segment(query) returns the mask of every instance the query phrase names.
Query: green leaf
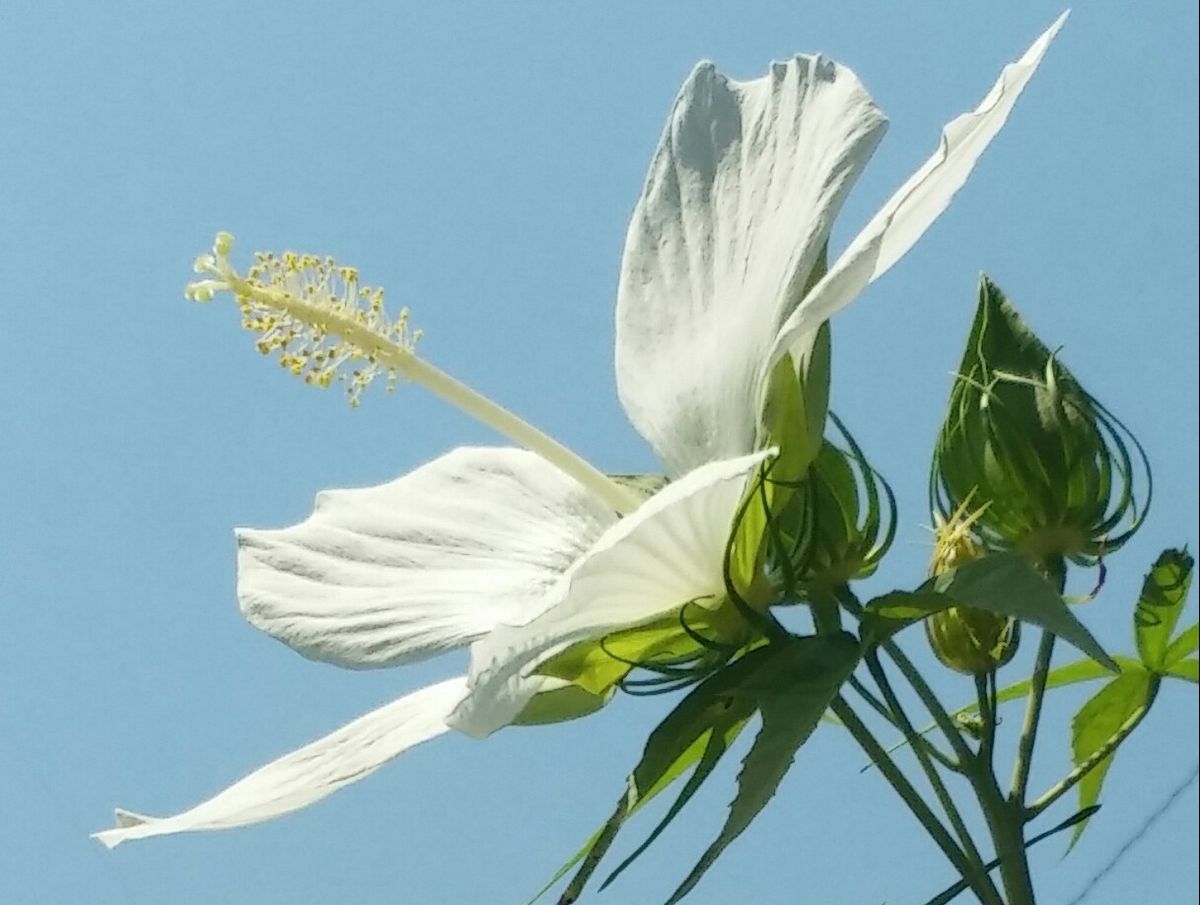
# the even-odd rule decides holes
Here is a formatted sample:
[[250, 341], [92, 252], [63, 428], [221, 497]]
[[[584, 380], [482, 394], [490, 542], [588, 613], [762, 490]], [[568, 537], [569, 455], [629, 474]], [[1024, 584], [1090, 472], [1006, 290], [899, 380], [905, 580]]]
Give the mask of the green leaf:
[[1167, 549], [1159, 557], [1145, 578], [1134, 615], [1135, 637], [1139, 654], [1148, 668], [1159, 672], [1168, 664], [1164, 660], [1172, 634], [1184, 607], [1190, 585], [1194, 560], [1185, 550]]
[[757, 648], [696, 686], [650, 734], [640, 760], [630, 775], [626, 792], [605, 824], [571, 860], [568, 870], [575, 864], [582, 864], [559, 899], [559, 905], [574, 903], [583, 891], [623, 824], [640, 804], [654, 797], [694, 763], [702, 759], [715, 727], [744, 723], [755, 713], [756, 699], [742, 688], [748, 677], [772, 652], [772, 646]]
[[[1112, 678], [1112, 671], [1091, 659], [1083, 659], [1055, 668], [1048, 673], [1046, 686], [1047, 690], [1063, 687], [1082, 682], [1100, 679]], [[1028, 695], [1032, 680], [1026, 679], [1005, 687], [997, 692], [997, 703], [1004, 703], [1023, 698]], [[1136, 659], [1118, 655], [1113, 658], [1122, 674], [1133, 672], [1145, 672], [1143, 665]], [[957, 713], [970, 713], [979, 709], [976, 701], [960, 709]]]
[[598, 843], [607, 827], [607, 823], [596, 831], [580, 849], [558, 869], [554, 875], [533, 895], [526, 905], [534, 905], [539, 900], [578, 863], [583, 860]]
[[[1142, 670], [1120, 675], [1084, 704], [1072, 722], [1072, 750], [1073, 762], [1077, 767], [1102, 748], [1135, 713], [1149, 704], [1158, 680], [1149, 672]], [[1081, 779], [1078, 785], [1080, 808], [1087, 808], [1097, 803], [1104, 780], [1112, 761], [1111, 753]], [[1070, 846], [1074, 846], [1088, 824], [1085, 820], [1075, 827]]]
[[674, 905], [690, 892], [727, 846], [747, 828], [766, 805], [792, 764], [796, 752], [812, 734], [825, 711], [860, 660], [858, 641], [846, 632], [799, 639], [769, 646], [778, 649], [773, 659], [754, 679], [760, 688], [761, 729], [745, 759], [738, 777], [738, 790], [725, 825], [688, 876], [669, 899], [667, 905]]
[[[586, 874], [581, 880], [577, 876], [559, 901], [563, 903], [571, 902], [570, 893], [577, 897], [584, 884], [607, 851], [624, 821], [636, 813], [669, 786], [693, 765], [702, 760], [711, 742], [711, 735], [703, 735], [678, 758], [649, 791], [642, 795], [637, 795], [628, 788], [619, 801], [613, 814], [556, 872], [530, 900], [526, 905], [533, 905], [580, 862], [588, 859], [590, 867], [586, 866]], [[725, 732], [723, 739], [725, 748], [730, 746], [747, 721], [741, 721]]]
[[776, 697], [792, 688], [790, 720], [809, 712], [795, 707], [796, 700], [812, 693], [823, 674], [833, 687], [812, 714], [808, 735], [821, 720], [830, 700], [857, 663], [860, 648], [853, 636], [843, 633], [811, 638], [798, 638], [769, 644], [751, 651], [696, 686], [651, 733], [639, 762], [629, 778], [627, 788], [608, 820], [530, 901], [536, 901], [575, 866], [580, 867], [558, 902], [562, 905], [576, 901], [626, 820], [695, 764], [696, 769], [668, 813], [644, 844], [606, 880], [606, 885], [651, 844], [690, 799], [755, 711], [771, 709], [773, 726], [778, 721]]
[[1068, 641], [1088, 656], [1115, 672], [1119, 671], [1116, 664], [1045, 579], [1022, 558], [1013, 553], [1001, 552], [973, 561], [929, 580], [914, 592], [892, 592], [868, 603], [862, 621], [862, 636], [865, 644], [878, 644], [909, 625], [951, 606], [967, 606], [989, 611], [1037, 625]]
[[1175, 677], [1191, 682], [1194, 684], [1200, 684], [1200, 661], [1195, 657], [1174, 663], [1165, 670], [1164, 675]]
[[1192, 626], [1181, 633], [1170, 643], [1163, 655], [1163, 664], [1170, 665], [1197, 651], [1198, 645], [1200, 645], [1200, 622]]
[[605, 824], [556, 875], [546, 889], [578, 863], [579, 869], [559, 900], [560, 905], [576, 901], [626, 820], [641, 806], [659, 793], [705, 755], [715, 727], [721, 727], [728, 744], [757, 708], [757, 694], [748, 686], [756, 671], [774, 655], [776, 645], [767, 645], [746, 654], [701, 683], [686, 696], [649, 736], [641, 759], [628, 779], [626, 792]]
[[643, 843], [613, 870], [600, 887], [601, 892], [608, 886], [649, 847], [675, 818], [711, 773], [733, 740], [745, 724], [747, 720], [735, 720], [726, 725], [715, 725], [706, 737], [703, 752], [698, 763], [681, 792], [662, 819]]

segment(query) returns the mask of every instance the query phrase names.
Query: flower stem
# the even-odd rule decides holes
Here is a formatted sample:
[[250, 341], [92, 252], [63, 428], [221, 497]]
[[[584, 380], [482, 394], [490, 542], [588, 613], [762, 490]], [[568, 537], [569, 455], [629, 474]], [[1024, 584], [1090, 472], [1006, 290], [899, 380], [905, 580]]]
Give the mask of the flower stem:
[[[895, 641], [889, 640], [882, 643], [881, 647], [898, 668], [948, 740], [960, 765], [973, 761], [974, 754], [966, 744], [952, 718], [919, 671]], [[861, 619], [864, 611], [862, 606], [848, 586], [837, 589], [838, 600], [845, 609], [857, 618]]]
[[990, 773], [994, 771], [993, 762], [997, 723], [997, 710], [995, 702], [995, 669], [985, 674], [975, 674], [975, 681], [978, 710], [982, 719], [982, 733], [977, 759], [981, 769]]
[[[1030, 681], [1030, 690], [1010, 786], [1009, 799], [1023, 812], [1030, 770], [1053, 653], [1055, 637], [1051, 632], [1043, 629]], [[1043, 562], [1042, 569], [1048, 579], [1054, 582], [1057, 592], [1062, 595], [1066, 580], [1066, 565], [1060, 557]]]
[[[871, 650], [866, 656], [868, 667], [901, 730], [910, 743], [925, 774], [956, 834], [967, 858], [975, 865], [983, 865], [983, 860], [963, 818], [930, 756], [894, 691], [876, 652]], [[1003, 905], [998, 892], [988, 875], [981, 871], [976, 881], [970, 885], [985, 905]]]
[[949, 861], [973, 889], [977, 888], [982, 871], [982, 863], [972, 863], [896, 764], [845, 700], [840, 696], [833, 701], [831, 708], [836, 716], [840, 719], [867, 755], [878, 768]]
[[1055, 637], [1051, 632], [1043, 630], [1030, 682], [1030, 692], [1013, 771], [1009, 799], [1018, 807], [1023, 809], [1042, 708], [1055, 641]]
[[996, 850], [996, 857], [1001, 875], [1007, 905], [1036, 905], [1031, 876], [1029, 872], [1023, 829], [1025, 821], [1023, 809], [1005, 798], [991, 770], [981, 772], [982, 782], [976, 787], [979, 798]]
[[[981, 770], [982, 783], [977, 789], [994, 842], [1008, 905], [1037, 905], [1026, 852], [1023, 827], [1029, 819], [1025, 806], [1025, 800], [1032, 761], [1055, 643], [1054, 633], [1043, 630], [1035, 660], [1027, 706], [1018, 745], [1008, 797], [1004, 799], [992, 768]], [[1043, 562], [1043, 572], [1055, 583], [1058, 594], [1063, 593], [1066, 577], [1066, 566], [1060, 558]], [[996, 717], [995, 708], [989, 705], [993, 724]]]

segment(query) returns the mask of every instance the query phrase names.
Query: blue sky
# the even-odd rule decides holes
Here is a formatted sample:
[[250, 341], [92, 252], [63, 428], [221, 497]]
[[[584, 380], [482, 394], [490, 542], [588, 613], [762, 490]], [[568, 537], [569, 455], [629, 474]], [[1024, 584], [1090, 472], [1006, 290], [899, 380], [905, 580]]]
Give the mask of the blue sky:
[[[292, 247], [337, 255], [412, 309], [426, 355], [611, 471], [653, 470], [653, 456], [622, 415], [612, 378], [612, 310], [623, 231], [676, 87], [701, 57], [744, 79], [796, 51], [821, 51], [852, 66], [893, 120], [889, 133], [841, 215], [832, 242], [839, 249], [933, 148], [943, 122], [975, 105], [997, 75], [1061, 10], [1052, 4], [478, 4], [134, 3], [8, 2], [0, 13], [0, 232], [7, 384], [0, 392], [0, 599], [7, 615], [0, 664], [0, 899], [7, 903], [521, 903], [604, 817], [666, 701], [627, 698], [576, 724], [503, 732], [484, 743], [446, 736], [306, 812], [248, 830], [153, 840], [106, 853], [87, 834], [109, 825], [114, 804], [160, 814], [187, 807], [253, 768], [408, 690], [462, 670], [462, 656], [397, 671], [355, 674], [305, 660], [243, 623], [233, 593], [233, 526], [285, 526], [306, 516], [317, 490], [387, 481], [457, 445], [497, 440], [414, 386], [350, 410], [336, 394], [310, 391], [258, 357], [229, 306], [204, 308], [181, 299], [192, 261], [222, 228], [236, 233], [240, 250]], [[978, 271], [990, 273], [1087, 386], [1135, 431], [1152, 455], [1159, 494], [1141, 535], [1110, 562], [1108, 586], [1085, 617], [1111, 651], [1130, 648], [1129, 613], [1142, 574], [1162, 547], [1197, 543], [1197, 23], [1194, 3], [1160, 3], [1152, 16], [1133, 4], [1092, 4], [1073, 15], [1010, 121], [959, 198], [911, 254], [835, 320], [834, 405], [899, 494], [902, 524], [894, 550], [865, 593], [918, 583], [928, 550], [924, 488], [929, 451], [971, 315]], [[934, 849], [846, 739], [829, 729], [812, 740], [763, 818], [735, 844], [689, 901], [921, 902], [949, 876]], [[1051, 840], [1033, 857], [1046, 902], [1068, 902], [1197, 762], [1196, 689], [1170, 687], [1113, 767], [1101, 814], [1070, 858]], [[1193, 899], [1197, 888], [1197, 792], [1194, 784], [1087, 902]], [[649, 903], [664, 899], [718, 829], [734, 783], [732, 760], [644, 859], [597, 901]], [[1068, 693], [1051, 706], [1034, 786], [1047, 785], [1067, 768], [1067, 719], [1083, 697]], [[967, 683], [942, 677], [948, 699], [967, 698]]]

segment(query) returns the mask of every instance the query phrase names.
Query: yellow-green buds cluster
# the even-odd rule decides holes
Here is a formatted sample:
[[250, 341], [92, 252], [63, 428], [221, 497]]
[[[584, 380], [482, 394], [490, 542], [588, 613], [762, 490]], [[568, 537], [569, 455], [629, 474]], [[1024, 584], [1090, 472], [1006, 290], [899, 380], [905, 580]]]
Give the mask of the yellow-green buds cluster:
[[[1020, 622], [989, 611], [966, 607], [954, 606], [934, 614], [925, 621], [926, 634], [932, 650], [943, 665], [965, 675], [985, 674], [1008, 663], [1017, 651], [1020, 635]], [[930, 575], [937, 576], [983, 556], [986, 551], [971, 537], [971, 528], [990, 507], [985, 506], [967, 515], [968, 499], [947, 519], [936, 516], [934, 555], [931, 562]]]
[[946, 520], [969, 499], [987, 507], [974, 523], [973, 532], [987, 547], [1018, 550], [1040, 564], [1067, 558], [1081, 564], [1092, 564], [1124, 543], [1140, 525], [1146, 511], [1136, 503], [1131, 448], [1139, 455], [1149, 483], [1148, 468], [1138, 443], [1094, 397], [1087, 393], [1054, 354], [1031, 332], [997, 287], [983, 276], [976, 316], [937, 441], [931, 474], [931, 509]]

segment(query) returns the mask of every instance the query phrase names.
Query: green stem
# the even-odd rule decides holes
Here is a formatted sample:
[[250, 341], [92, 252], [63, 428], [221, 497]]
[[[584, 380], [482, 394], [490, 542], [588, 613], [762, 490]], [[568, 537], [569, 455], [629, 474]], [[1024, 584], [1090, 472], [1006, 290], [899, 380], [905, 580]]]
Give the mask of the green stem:
[[[1097, 804], [1078, 812], [1049, 830], [1044, 831], [1026, 841], [1025, 848], [1027, 850], [1036, 844], [1078, 824], [1094, 815], [1100, 809]], [[924, 905], [947, 905], [969, 887], [965, 881], [960, 880], [928, 901]], [[1000, 865], [999, 859], [994, 859], [985, 865], [984, 869], [990, 872]]]
[[892, 660], [918, 696], [952, 746], [960, 763], [967, 763], [974, 759], [974, 754], [964, 740], [959, 729], [936, 695], [904, 652], [894, 641], [887, 641], [882, 647]]
[[984, 781], [977, 786], [977, 792], [996, 850], [996, 857], [1001, 875], [1007, 905], [1037, 905], [1029, 872], [1023, 828], [1025, 822], [1023, 809], [1004, 797], [992, 771], [983, 772]]
[[1009, 905], [1033, 905], [1033, 890], [1028, 868], [1023, 835], [1024, 815], [1021, 808], [1005, 799], [996, 780], [994, 766], [997, 709], [995, 701], [995, 672], [974, 676], [979, 709], [982, 720], [982, 732], [973, 783], [996, 849], [996, 861]]
[[[896, 642], [889, 640], [880, 645], [895, 664], [910, 685], [950, 743], [960, 764], [965, 764], [973, 760], [974, 754], [967, 745], [958, 728], [934, 692]], [[847, 586], [838, 590], [838, 600], [845, 609], [861, 620], [864, 611], [862, 606]]]
[[848, 682], [852, 689], [878, 714], [896, 729], [901, 730], [891, 710], [856, 677], [851, 675]]
[[[848, 682], [855, 692], [884, 719], [900, 732], [905, 733], [890, 708], [875, 695], [857, 677], [851, 676]], [[960, 764], [922, 736], [918, 731], [910, 737], [906, 734], [905, 740], [908, 744], [922, 747], [926, 753], [948, 770], [957, 773], [965, 772]], [[887, 749], [889, 754], [897, 747]]]
[[[913, 726], [894, 691], [876, 652], [871, 650], [866, 656], [868, 667], [905, 737], [909, 739], [918, 760], [943, 810], [950, 822], [968, 859], [975, 865], [983, 865], [983, 859], [962, 817], [939, 772], [932, 762], [919, 735]], [[970, 885], [985, 905], [1004, 905], [997, 890], [986, 872], [981, 872], [976, 882]]]
[[1156, 675], [1151, 681], [1145, 702], [1127, 718], [1106, 742], [1082, 762], [1074, 767], [1065, 777], [1048, 790], [1028, 807], [1025, 812], [1026, 820], [1032, 820], [1066, 793], [1114, 752], [1137, 727], [1147, 714], [1156, 697], [1160, 681]]
[[1043, 630], [1030, 682], [1030, 691], [1011, 781], [1009, 799], [1017, 807], [1023, 809], [1032, 761], [1055, 641], [1055, 637], [1051, 632]]
[[831, 708], [895, 790], [943, 853], [962, 877], [975, 887], [982, 868], [982, 864], [972, 864], [937, 817], [846, 701], [839, 695], [832, 703]]
[[986, 674], [976, 674], [974, 678], [976, 688], [978, 707], [982, 723], [982, 732], [977, 760], [982, 770], [993, 774], [994, 750], [995, 744], [997, 711], [994, 700], [995, 682], [995, 671], [991, 670]]
[[[1023, 812], [1032, 760], [1055, 642], [1055, 635], [1043, 629], [1030, 682], [1030, 690], [1010, 786], [1009, 799]], [[1066, 565], [1060, 556], [1042, 561], [1041, 568], [1049, 581], [1053, 582], [1059, 595], [1063, 593], [1066, 580]]]
[[[1023, 828], [1028, 819], [1025, 806], [1025, 800], [1032, 761], [1055, 643], [1054, 633], [1043, 630], [1035, 660], [1027, 706], [1018, 744], [1008, 798], [1004, 798], [995, 779], [994, 770], [982, 771], [986, 781], [980, 788], [980, 799], [995, 845], [1008, 905], [1037, 905], [1026, 852]], [[1042, 567], [1048, 579], [1055, 583], [1057, 592], [1061, 595], [1065, 586], [1066, 568], [1061, 558], [1043, 562]]]

